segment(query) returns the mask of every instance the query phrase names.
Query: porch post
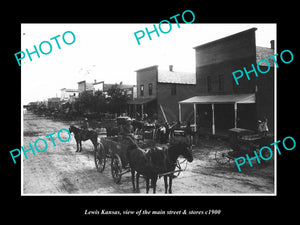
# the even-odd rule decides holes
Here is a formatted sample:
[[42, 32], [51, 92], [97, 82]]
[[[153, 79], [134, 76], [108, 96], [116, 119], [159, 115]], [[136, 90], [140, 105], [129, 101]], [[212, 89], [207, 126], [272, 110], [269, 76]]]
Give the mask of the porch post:
[[181, 104], [180, 103], [178, 104], [179, 110], [179, 120], [181, 123]]
[[215, 120], [214, 109], [214, 105], [212, 102], [212, 134], [215, 135]]
[[234, 106], [234, 114], [235, 118], [234, 116], [235, 120], [234, 122], [235, 124], [235, 128], [237, 128], [237, 104], [235, 101]]
[[141, 109], [142, 113], [141, 111], [142, 115], [141, 119], [143, 120], [144, 118], [144, 104], [141, 104]]
[[196, 119], [197, 121], [196, 115], [197, 117], [197, 113], [196, 104], [195, 103], [193, 104], [194, 108], [194, 120], [195, 128], [195, 132], [197, 132], [197, 122]]

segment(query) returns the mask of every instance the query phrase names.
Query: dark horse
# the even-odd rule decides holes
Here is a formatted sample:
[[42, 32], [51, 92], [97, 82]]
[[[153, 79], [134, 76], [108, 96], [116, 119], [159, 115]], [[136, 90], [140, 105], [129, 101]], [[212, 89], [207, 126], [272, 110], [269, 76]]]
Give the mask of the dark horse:
[[[172, 173], [175, 169], [178, 157], [181, 155], [185, 158], [192, 163], [193, 159], [192, 153], [187, 143], [182, 142], [174, 143], [169, 147], [165, 149], [159, 149], [155, 147], [147, 151], [140, 148], [138, 146], [130, 137], [126, 137], [129, 142], [129, 145], [127, 149], [127, 156], [131, 170], [132, 178], [133, 190], [139, 193], [139, 178], [140, 174], [144, 175], [146, 182], [146, 193], [150, 192], [149, 191], [149, 182], [151, 179], [151, 185], [153, 189], [153, 193], [157, 192], [156, 191], [156, 185], [158, 174], [161, 174], [171, 172], [170, 174], [164, 176], [165, 186], [165, 193], [167, 193], [168, 186], [167, 179], [169, 176], [169, 193], [172, 193], [172, 183], [173, 173]], [[136, 188], [135, 185], [135, 172], [137, 172], [136, 177]]]
[[[159, 157], [160, 153], [157, 149], [154, 148], [145, 150], [139, 147], [131, 136], [127, 136], [123, 138], [127, 143], [126, 153], [126, 157], [130, 167], [132, 178], [133, 192], [139, 192], [139, 176], [142, 175], [145, 177], [146, 183], [146, 193], [148, 193], [150, 187], [149, 182], [151, 179], [154, 194], [156, 191], [156, 183], [158, 174], [166, 169], [159, 166], [164, 166], [164, 162], [166, 159], [162, 157]], [[156, 164], [153, 163], [155, 160]], [[136, 172], [136, 177], [134, 176]]]
[[91, 140], [94, 146], [95, 151], [97, 147], [97, 140], [98, 136], [97, 132], [94, 131], [81, 129], [76, 127], [72, 125], [71, 125], [69, 129], [70, 133], [74, 133], [77, 146], [77, 148], [76, 152], [81, 152], [82, 150], [82, 146], [81, 141]]
[[[172, 193], [172, 185], [173, 173], [169, 172], [175, 171], [176, 166], [178, 157], [181, 155], [189, 162], [193, 162], [193, 157], [192, 152], [188, 143], [184, 142], [181, 142], [183, 141], [171, 144], [169, 148], [165, 149], [167, 161], [166, 159], [165, 163], [166, 161], [165, 168], [166, 168], [165, 173], [169, 173], [170, 174], [164, 175], [165, 193]], [[169, 185], [168, 182], [168, 177], [169, 179]]]

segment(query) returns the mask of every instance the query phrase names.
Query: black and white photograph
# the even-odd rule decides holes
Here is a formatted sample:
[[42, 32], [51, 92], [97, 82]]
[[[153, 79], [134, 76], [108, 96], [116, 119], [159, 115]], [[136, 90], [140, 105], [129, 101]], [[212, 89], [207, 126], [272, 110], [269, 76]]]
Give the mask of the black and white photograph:
[[[158, 25], [148, 24], [21, 24], [21, 52], [16, 62], [21, 64], [22, 127], [23, 131], [21, 162], [22, 166], [22, 195], [161, 195], [166, 197], [170, 195], [276, 195], [276, 150], [269, 145], [275, 142], [276, 118], [275, 92], [276, 72], [276, 63], [272, 57], [276, 52], [276, 24], [215, 24], [171, 23], [167, 21]], [[17, 157], [14, 151], [11, 156]], [[264, 146], [271, 147], [260, 150]]]
[[297, 143], [298, 113], [297, 106], [298, 86], [297, 78], [298, 42], [295, 8], [292, 3], [258, 2], [242, 2], [236, 3], [198, 2], [193, 8], [185, 4], [161, 2], [113, 3], [113, 7], [95, 2], [67, 3], [51, 3], [34, 5], [27, 2], [24, 7], [18, 4], [8, 9], [3, 20], [3, 43], [2, 120], [4, 134], [3, 161], [5, 179], [1, 180], [5, 197], [3, 215], [13, 222], [20, 218], [22, 223], [63, 223], [81, 222], [114, 223], [113, 219], [121, 219], [122, 224], [138, 219], [142, 225], [154, 217], [155, 223], [170, 223], [170, 219], [186, 223], [190, 222], [216, 224], [215, 219], [219, 220], [219, 224], [249, 221], [256, 223], [271, 222], [278, 219], [290, 221], [297, 216], [298, 170]]

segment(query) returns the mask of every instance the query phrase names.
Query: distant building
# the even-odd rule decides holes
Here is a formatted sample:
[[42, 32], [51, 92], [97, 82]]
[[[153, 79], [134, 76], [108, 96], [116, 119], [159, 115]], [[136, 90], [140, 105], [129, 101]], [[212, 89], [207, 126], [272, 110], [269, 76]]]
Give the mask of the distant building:
[[94, 88], [93, 87], [94, 92], [99, 91], [103, 92], [107, 97], [108, 93], [108, 90], [112, 88], [114, 86], [118, 86], [116, 87], [120, 88], [123, 92], [125, 96], [126, 94], [129, 99], [133, 99], [133, 89], [134, 85], [123, 84], [122, 82], [119, 84], [113, 84], [105, 83], [104, 81], [96, 82], [96, 79], [93, 84]]
[[[137, 73], [137, 84], [136, 88], [137, 98], [130, 101], [129, 114], [134, 117], [138, 115], [146, 114], [149, 116], [157, 116], [159, 120], [163, 122], [166, 120], [169, 122], [178, 120], [178, 102], [186, 98], [191, 96], [195, 93], [196, 81], [195, 73], [186, 72], [182, 72], [174, 70], [172, 65], [169, 66], [169, 70], [160, 69], [157, 65], [152, 66], [134, 71]], [[182, 116], [188, 119], [192, 116], [192, 110], [187, 108], [183, 112]]]
[[79, 82], [78, 83], [78, 91], [79, 95], [83, 92], [87, 91], [88, 92], [92, 92], [94, 91], [94, 87], [92, 82], [87, 82], [84, 80]]
[[75, 100], [76, 97], [78, 97], [78, 90], [76, 89], [72, 89], [62, 88], [61, 91], [61, 100], [64, 101], [71, 101], [71, 102]]
[[47, 105], [48, 108], [51, 109], [59, 109], [60, 105], [60, 101], [61, 102], [59, 97], [51, 97], [53, 98], [48, 98]]

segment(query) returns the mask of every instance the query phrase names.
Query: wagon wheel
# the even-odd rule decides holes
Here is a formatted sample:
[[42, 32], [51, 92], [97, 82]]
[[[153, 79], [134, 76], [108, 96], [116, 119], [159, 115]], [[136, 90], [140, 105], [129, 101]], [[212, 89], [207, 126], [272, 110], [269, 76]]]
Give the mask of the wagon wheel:
[[218, 164], [223, 165], [224, 165], [230, 162], [230, 157], [228, 155], [228, 151], [216, 151], [215, 154], [215, 160], [216, 160]]
[[120, 158], [118, 154], [113, 154], [111, 161], [111, 172], [114, 182], [118, 184], [119, 182], [120, 184], [122, 173], [122, 163]]
[[105, 168], [106, 162], [106, 156], [104, 147], [102, 143], [98, 143], [97, 148], [94, 153], [94, 155], [95, 165], [98, 172], [103, 172]]

